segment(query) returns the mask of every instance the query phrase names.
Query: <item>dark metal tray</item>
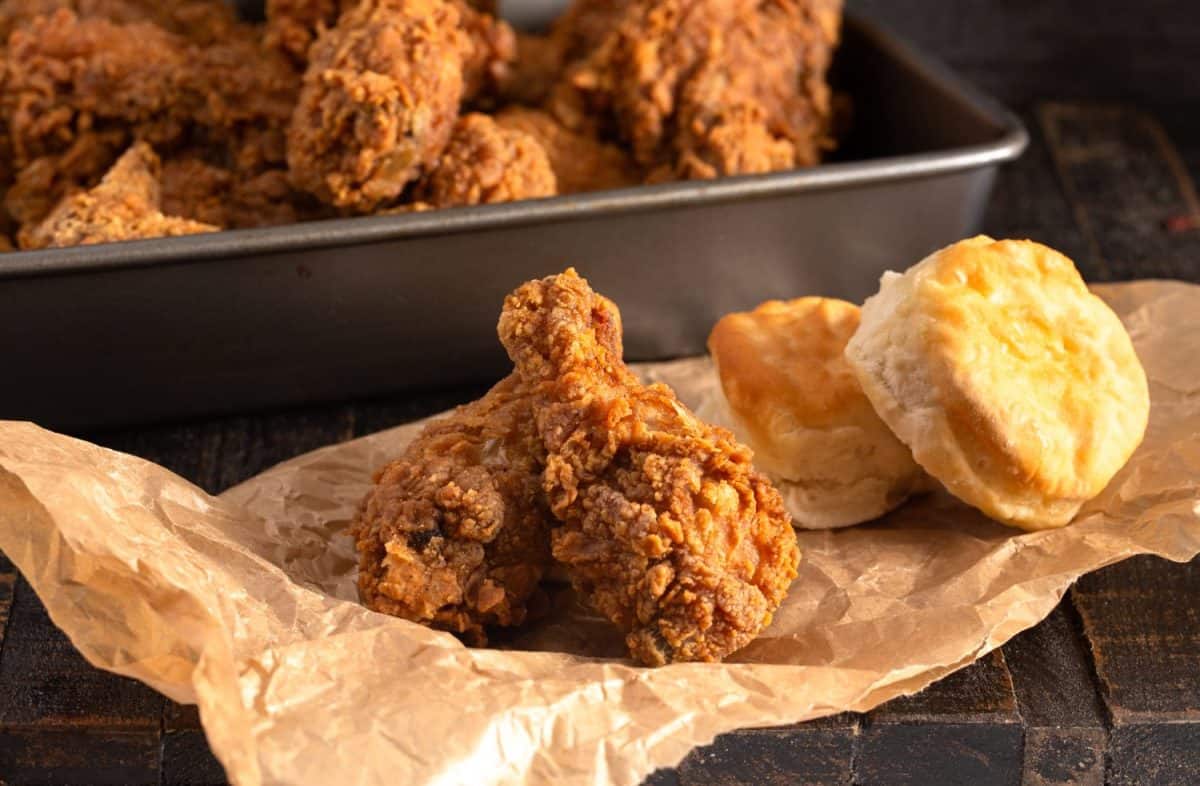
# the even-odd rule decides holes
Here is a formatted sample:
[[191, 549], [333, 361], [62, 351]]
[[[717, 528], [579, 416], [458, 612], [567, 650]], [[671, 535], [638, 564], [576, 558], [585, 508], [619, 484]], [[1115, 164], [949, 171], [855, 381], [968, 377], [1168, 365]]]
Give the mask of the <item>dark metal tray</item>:
[[1016, 117], [872, 24], [851, 15], [835, 65], [834, 83], [854, 101], [854, 126], [836, 160], [818, 168], [705, 182], [675, 183], [534, 201], [409, 215], [314, 222], [285, 227], [0, 255], [0, 417], [32, 420], [58, 428], [79, 428], [342, 398], [497, 378], [507, 366], [494, 330], [503, 295], [524, 280], [574, 266], [622, 308], [630, 359], [655, 359], [703, 352], [707, 333], [718, 316], [769, 298], [821, 294], [859, 300], [873, 292], [883, 269], [907, 267], [931, 250], [975, 232], [999, 165], [1020, 155], [1028, 138]]

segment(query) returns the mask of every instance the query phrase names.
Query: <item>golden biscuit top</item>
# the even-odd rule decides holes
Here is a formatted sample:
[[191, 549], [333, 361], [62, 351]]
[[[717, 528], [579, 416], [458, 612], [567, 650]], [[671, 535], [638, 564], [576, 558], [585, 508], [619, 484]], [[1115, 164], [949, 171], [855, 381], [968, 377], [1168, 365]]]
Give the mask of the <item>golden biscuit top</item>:
[[827, 428], [854, 422], [865, 415], [873, 418], [871, 406], [843, 355], [844, 347], [859, 325], [859, 307], [841, 300], [807, 297], [785, 302], [769, 300], [750, 312], [731, 313], [719, 320], [710, 334], [708, 346], [716, 364], [723, 391], [731, 409], [751, 427], [760, 427], [769, 434], [801, 428]]
[[980, 236], [947, 248], [922, 264], [914, 293], [921, 336], [931, 367], [934, 391], [960, 444], [970, 446], [978, 469], [1005, 468], [1005, 481], [1013, 486], [1030, 485], [1049, 495], [1072, 497], [1092, 497], [1125, 462], [1144, 432], [1148, 407], [1147, 379], [1119, 318], [1100, 300], [1090, 293], [1070, 259], [1052, 249], [1030, 241], [999, 241]]

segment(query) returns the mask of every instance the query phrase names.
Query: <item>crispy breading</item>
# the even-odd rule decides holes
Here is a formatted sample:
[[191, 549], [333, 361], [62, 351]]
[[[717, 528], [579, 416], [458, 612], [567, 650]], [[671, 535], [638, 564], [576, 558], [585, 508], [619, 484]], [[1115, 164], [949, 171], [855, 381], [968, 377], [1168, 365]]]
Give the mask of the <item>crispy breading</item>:
[[285, 169], [273, 169], [247, 174], [211, 163], [199, 154], [186, 152], [164, 160], [162, 173], [163, 209], [169, 214], [183, 216], [229, 229], [281, 225], [323, 217], [327, 214], [316, 201], [294, 190], [291, 186]]
[[310, 51], [311, 58], [288, 134], [288, 161], [293, 184], [330, 204], [365, 213], [395, 200], [437, 160], [447, 144], [463, 95], [463, 53], [467, 47], [456, 9], [442, 0], [366, 0], [343, 15], [335, 28], [321, 35]]
[[637, 162], [652, 173], [649, 179], [704, 178], [769, 171], [816, 164], [822, 151], [830, 147], [831, 102], [825, 76], [839, 32], [841, 0], [630, 0], [617, 22], [585, 56], [569, 67], [549, 100], [556, 117], [570, 127], [615, 135], [629, 145]]
[[499, 125], [488, 115], [472, 113], [461, 117], [456, 123], [448, 145], [429, 173], [415, 188], [415, 200], [433, 208], [494, 203], [552, 196], [557, 193], [555, 175], [545, 150], [531, 135]]
[[239, 26], [232, 5], [222, 0], [173, 0], [166, 2], [159, 0], [5, 0], [0, 6], [0, 46], [6, 40], [11, 32], [40, 16], [46, 16], [60, 9], [68, 9], [81, 18], [102, 18], [118, 23], [145, 22], [152, 23], [170, 32], [183, 36], [196, 43], [207, 45], [227, 39]]
[[524, 284], [506, 299], [499, 327], [501, 339], [532, 396], [537, 429], [546, 452], [543, 487], [559, 525], [551, 532], [553, 557], [565, 566], [577, 591], [626, 633], [626, 642], [633, 657], [649, 666], [682, 661], [717, 661], [748, 643], [769, 623], [797, 572], [799, 556], [795, 534], [778, 492], [751, 464], [751, 453], [727, 431], [699, 421], [665, 385], [642, 385], [621, 360], [620, 317], [613, 303], [595, 293], [572, 269], [563, 274]]
[[23, 248], [41, 248], [103, 243], [134, 239], [191, 234], [216, 231], [218, 227], [174, 216], [165, 215], [161, 210], [160, 165], [158, 158], [146, 143], [138, 143], [123, 154], [95, 188], [69, 196], [57, 205], [40, 225], [22, 233], [20, 240]]
[[[489, 100], [494, 97], [500, 82], [506, 79], [509, 67], [516, 56], [516, 37], [511, 27], [495, 16], [494, 3], [463, 0], [445, 0], [457, 9], [459, 24], [465, 36], [462, 57], [463, 62], [464, 100]], [[268, 0], [266, 7], [266, 42], [286, 55], [303, 70], [311, 58], [310, 48], [319, 35], [339, 24], [341, 16], [359, 4], [359, 0]]]
[[551, 518], [539, 486], [544, 450], [534, 427], [529, 393], [515, 374], [498, 384], [482, 398], [430, 423], [399, 458], [377, 471], [374, 486], [365, 498], [352, 528], [360, 558], [358, 584], [363, 603], [376, 610], [459, 634], [473, 644], [486, 644], [486, 628], [522, 624], [537, 599], [538, 585], [550, 564], [549, 533]]
[[298, 89], [298, 79], [285, 61], [261, 48], [249, 30], [238, 27], [226, 41], [202, 47], [148, 22], [118, 23], [102, 18], [82, 18], [62, 8], [51, 15], [38, 18], [14, 32], [3, 55], [4, 80], [0, 87], [0, 113], [5, 119], [16, 182], [5, 200], [12, 216], [26, 225], [36, 223], [66, 192], [92, 186], [131, 142], [142, 139], [167, 153], [180, 146], [205, 148], [213, 158], [223, 160], [247, 177], [285, 165], [284, 133]]
[[322, 32], [334, 26], [342, 12], [356, 4], [358, 0], [266, 0], [265, 7], [266, 26], [265, 39], [268, 45], [277, 48], [302, 67], [308, 60], [309, 48]]
[[642, 181], [642, 175], [630, 157], [618, 146], [601, 141], [586, 133], [569, 130], [547, 112], [513, 105], [496, 114], [496, 122], [502, 127], [522, 131], [533, 137], [545, 151], [556, 178], [559, 193], [568, 194], [632, 186]]

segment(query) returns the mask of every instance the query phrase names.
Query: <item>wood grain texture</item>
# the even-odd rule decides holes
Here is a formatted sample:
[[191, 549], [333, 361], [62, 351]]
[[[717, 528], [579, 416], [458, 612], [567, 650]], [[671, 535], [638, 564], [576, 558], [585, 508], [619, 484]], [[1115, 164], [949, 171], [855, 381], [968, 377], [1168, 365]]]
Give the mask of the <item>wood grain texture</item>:
[[677, 768], [676, 782], [681, 786], [832, 786], [852, 783], [854, 750], [860, 721], [859, 716], [845, 714], [805, 724], [766, 729], [745, 730], [721, 735], [710, 745], [692, 751]]
[[1049, 97], [1138, 102], [1163, 110], [1200, 102], [1200, 81], [1195, 78], [1195, 55], [1200, 49], [1200, 18], [1193, 0], [1144, 0], [1134, 3], [1117, 0], [1096, 0], [1083, 5], [1074, 0], [956, 0], [952, 3], [929, 0], [848, 0], [848, 6], [869, 13], [924, 49], [944, 60], [972, 81], [1003, 100], [1023, 107]]
[[160, 769], [160, 732], [163, 697], [144, 685], [91, 667], [52, 623], [30, 586], [20, 578], [15, 589], [10, 622], [0, 661], [0, 772], [12, 783], [158, 783]]
[[70, 728], [46, 729], [6, 729], [0, 726], [0, 783], [10, 786], [155, 786], [160, 783], [160, 752], [158, 739], [144, 734], [96, 729], [83, 730]]
[[1186, 269], [1194, 279], [1197, 274], [1196, 260], [1200, 258], [1200, 232], [1170, 231], [1171, 222], [1184, 218], [1200, 219], [1200, 199], [1178, 151], [1174, 148], [1161, 125], [1149, 115], [1125, 106], [1052, 103], [1042, 106], [1039, 115], [1054, 165], [1088, 246], [1090, 263], [1102, 280], [1171, 277]]
[[212, 493], [218, 493], [284, 460], [313, 449], [348, 439], [354, 434], [354, 414], [351, 406], [330, 405], [263, 414], [219, 418], [206, 421], [84, 434], [84, 438], [103, 446], [140, 456], [159, 464]]
[[1111, 752], [1107, 783], [1111, 786], [1191, 786], [1196, 783], [1200, 769], [1200, 730], [1194, 722], [1115, 723], [1111, 737]]
[[384, 399], [358, 404], [353, 407], [354, 417], [354, 436], [362, 436], [443, 412], [482, 396], [487, 390], [487, 386], [476, 386], [430, 391], [419, 396]]
[[870, 713], [864, 726], [854, 771], [856, 784], [972, 784], [976, 786], [1015, 784], [1021, 781], [1023, 734], [1012, 678], [1001, 651], [994, 651], [970, 666], [955, 673], [915, 695], [897, 699]]
[[162, 771], [162, 786], [219, 786], [227, 782], [224, 770], [209, 748], [195, 705], [181, 705], [166, 699], [163, 706]]
[[1002, 649], [1012, 678], [1020, 715], [1025, 729], [1025, 740], [1022, 781], [1027, 786], [1055, 786], [1070, 784], [1081, 786], [1101, 786], [1104, 782], [1104, 765], [1108, 742], [1105, 713], [1087, 649], [1081, 638], [1077, 620], [1069, 602], [1063, 602], [1043, 623], [1017, 636]]
[[1075, 222], [1074, 211], [1055, 172], [1036, 113], [1027, 111], [1021, 117], [1031, 136], [1030, 146], [1022, 157], [1002, 169], [984, 218], [983, 232], [997, 238], [1030, 239], [1052, 245], [1076, 261], [1086, 279], [1093, 280], [1098, 278], [1096, 271], [1090, 268], [1090, 249]]
[[[864, 718], [840, 717], [803, 726], [729, 733], [646, 781], [655, 786], [750, 783], [931, 784], [1167, 784], [1196, 782], [1200, 696], [1199, 567], [1136, 559], [1086, 578], [1071, 592], [1071, 604], [986, 659], [915, 696], [895, 701]], [[1025, 158], [1003, 171], [983, 228], [993, 236], [1031, 237], [1063, 249], [1091, 281], [1162, 275], [1200, 281], [1200, 231], [1167, 232], [1165, 221], [1197, 211], [1189, 176], [1200, 164], [1200, 83], [1187, 72], [1200, 48], [1200, 19], [1191, 0], [1157, 0], [1135, 5], [1108, 0], [1088, 7], [1086, 24], [1078, 24], [1079, 6], [1066, 0], [1003, 2], [971, 0], [948, 6], [928, 0], [860, 0], [853, 5], [875, 12], [1000, 96], [1023, 106], [1034, 141]], [[0, 636], [0, 782], [221, 784], [224, 774], [207, 749], [194, 709], [167, 702], [139, 684], [91, 669], [52, 625], [29, 589], [0, 556], [0, 630], [8, 613], [8, 636]], [[154, 460], [214, 493], [298, 452], [440, 411], [482, 393], [473, 388], [425, 393], [401, 398], [86, 435], [89, 439]], [[1154, 117], [1128, 107], [1042, 101], [1055, 95], [1122, 100], [1135, 93], [1155, 109]]]
[[7, 628], [10, 616], [12, 603], [17, 576], [16, 567], [0, 551], [0, 657], [2, 657], [3, 647]]
[[[1083, 577], [1069, 595], [1080, 619], [1109, 724], [1106, 782], [1110, 784], [1169, 784], [1194, 782], [1200, 767], [1200, 611], [1200, 562], [1178, 565], [1143, 556]], [[1114, 277], [1169, 276], [1197, 280], [1200, 232], [1171, 230], [1173, 218], [1200, 216], [1200, 201], [1184, 158], [1155, 119], [1128, 107], [1050, 103], [1039, 112], [1056, 169], [1092, 250], [1092, 259]]]
[[1195, 602], [1200, 596], [1200, 561], [1179, 566], [1153, 557], [1137, 557], [1080, 579], [1071, 595], [1083, 621], [1083, 629], [1092, 649], [1094, 665], [1101, 682], [1103, 696], [1115, 726], [1144, 723], [1200, 724], [1200, 606]]

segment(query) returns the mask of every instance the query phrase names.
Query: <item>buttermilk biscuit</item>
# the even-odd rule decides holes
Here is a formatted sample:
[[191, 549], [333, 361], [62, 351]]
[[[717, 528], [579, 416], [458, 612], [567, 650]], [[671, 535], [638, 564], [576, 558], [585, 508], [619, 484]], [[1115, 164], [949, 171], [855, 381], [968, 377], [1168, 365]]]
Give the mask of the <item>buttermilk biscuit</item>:
[[859, 308], [843, 301], [812, 297], [785, 302], [769, 301], [751, 312], [726, 315], [716, 324], [707, 343], [718, 370], [723, 396], [715, 395], [701, 409], [699, 414], [728, 427], [755, 451], [755, 464], [776, 483], [798, 528], [819, 529], [847, 526], [872, 519], [898, 506], [927, 479], [907, 449], [877, 416], [842, 354], [846, 343], [859, 325]]
[[1149, 408], [1147, 380], [1127, 334], [1112, 310], [1089, 292], [1072, 262], [1060, 253], [1031, 241], [999, 241], [980, 236], [941, 250], [901, 275], [886, 273], [879, 293], [863, 305], [862, 324], [845, 353], [879, 415], [913, 451], [916, 460], [956, 496], [998, 520], [1030, 531], [1067, 525], [1084, 502], [1098, 494], [1127, 460], [1144, 436]]

